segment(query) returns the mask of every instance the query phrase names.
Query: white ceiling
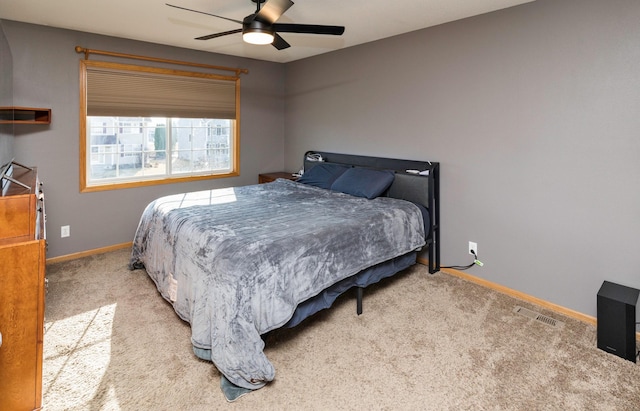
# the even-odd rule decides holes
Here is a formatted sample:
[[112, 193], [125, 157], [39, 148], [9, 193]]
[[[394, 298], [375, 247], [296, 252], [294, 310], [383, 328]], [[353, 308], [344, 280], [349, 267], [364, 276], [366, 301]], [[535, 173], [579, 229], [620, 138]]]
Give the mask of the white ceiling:
[[239, 33], [204, 41], [193, 39], [199, 36], [241, 28], [240, 25], [231, 21], [165, 6], [165, 2], [237, 20], [241, 20], [255, 11], [255, 4], [250, 0], [0, 0], [0, 18], [150, 42], [198, 50], [284, 63], [448, 22], [529, 2], [533, 0], [294, 0], [295, 4], [277, 22], [282, 23], [341, 25], [346, 27], [344, 35], [338, 36], [286, 33], [281, 35], [292, 47], [279, 51], [270, 45], [265, 46], [251, 45], [243, 42]]

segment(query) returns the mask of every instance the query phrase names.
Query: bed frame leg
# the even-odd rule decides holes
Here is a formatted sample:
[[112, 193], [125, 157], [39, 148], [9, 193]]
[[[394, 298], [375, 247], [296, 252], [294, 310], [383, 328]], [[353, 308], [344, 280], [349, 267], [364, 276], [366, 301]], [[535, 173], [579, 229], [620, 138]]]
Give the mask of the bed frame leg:
[[363, 297], [363, 288], [361, 287], [357, 287], [357, 315], [361, 315], [363, 311], [362, 303]]

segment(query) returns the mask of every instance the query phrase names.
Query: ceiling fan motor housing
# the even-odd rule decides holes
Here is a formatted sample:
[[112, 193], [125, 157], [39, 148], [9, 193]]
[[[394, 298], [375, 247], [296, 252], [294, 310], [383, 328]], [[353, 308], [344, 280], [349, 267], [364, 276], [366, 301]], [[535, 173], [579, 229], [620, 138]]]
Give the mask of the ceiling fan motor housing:
[[248, 16], [243, 19], [243, 33], [250, 32], [267, 32], [273, 35], [274, 31], [272, 25], [266, 22], [264, 22], [256, 18], [256, 13]]
[[273, 25], [260, 19], [254, 14], [244, 18], [242, 25], [242, 33], [245, 41], [252, 44], [270, 44], [274, 42], [275, 32]]

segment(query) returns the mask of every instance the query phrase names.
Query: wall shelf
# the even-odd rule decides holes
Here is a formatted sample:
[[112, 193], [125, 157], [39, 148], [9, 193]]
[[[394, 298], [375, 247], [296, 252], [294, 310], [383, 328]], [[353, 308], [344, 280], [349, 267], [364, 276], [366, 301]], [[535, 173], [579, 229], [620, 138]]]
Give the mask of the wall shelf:
[[0, 124], [51, 124], [51, 109], [42, 108], [18, 107], [13, 106], [9, 107], [0, 107]]

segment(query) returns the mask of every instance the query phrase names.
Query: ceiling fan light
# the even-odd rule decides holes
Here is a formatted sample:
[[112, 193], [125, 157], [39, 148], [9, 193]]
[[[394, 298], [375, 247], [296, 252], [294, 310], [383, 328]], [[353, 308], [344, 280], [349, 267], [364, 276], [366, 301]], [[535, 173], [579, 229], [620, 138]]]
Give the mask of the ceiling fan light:
[[261, 45], [271, 44], [273, 42], [274, 38], [273, 34], [271, 33], [259, 30], [252, 30], [243, 32], [243, 40], [248, 43], [252, 44]]

